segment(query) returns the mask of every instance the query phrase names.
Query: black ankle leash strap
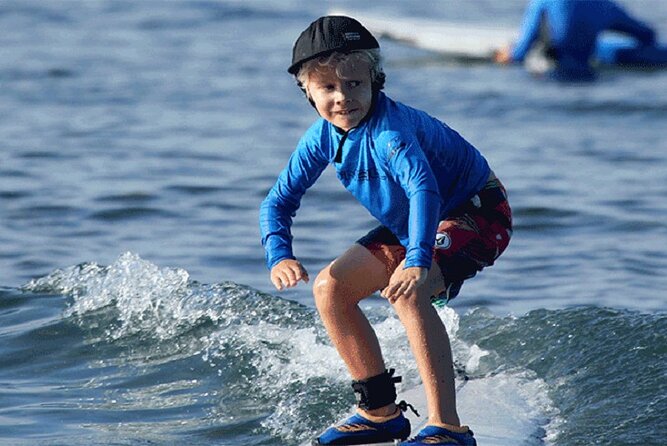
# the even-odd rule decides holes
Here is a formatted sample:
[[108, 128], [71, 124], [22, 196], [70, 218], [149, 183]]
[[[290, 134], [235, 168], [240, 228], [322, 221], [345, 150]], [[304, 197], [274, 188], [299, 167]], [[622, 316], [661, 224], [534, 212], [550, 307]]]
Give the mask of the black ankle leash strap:
[[397, 402], [397, 406], [402, 412], [406, 412], [409, 408], [417, 417], [420, 417], [420, 415], [415, 408], [415, 407], [408, 403], [404, 400], [403, 400], [398, 403]]
[[[395, 369], [389, 369], [381, 374], [364, 380], [352, 381], [352, 387], [357, 395], [358, 407], [365, 410], [373, 410], [390, 404], [395, 402], [397, 397], [395, 384], [402, 381], [402, 377], [398, 376], [394, 376]], [[410, 404], [403, 400], [396, 405], [403, 413], [410, 409], [416, 416], [420, 416], [416, 409]]]
[[397, 396], [396, 393], [395, 383], [402, 382], [401, 376], [394, 377], [395, 369], [390, 369], [380, 374], [364, 380], [357, 380], [352, 382], [352, 387], [357, 395], [358, 407], [367, 410], [371, 410], [379, 408], [395, 402]]

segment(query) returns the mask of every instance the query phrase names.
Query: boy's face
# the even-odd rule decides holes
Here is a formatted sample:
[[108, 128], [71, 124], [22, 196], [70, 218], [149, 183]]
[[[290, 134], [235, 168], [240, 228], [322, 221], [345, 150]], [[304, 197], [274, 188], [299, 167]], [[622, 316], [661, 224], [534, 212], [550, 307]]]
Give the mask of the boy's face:
[[321, 67], [309, 73], [306, 89], [309, 96], [314, 102], [317, 110], [322, 117], [334, 125], [346, 131], [357, 126], [370, 110], [372, 98], [372, 89], [370, 73], [370, 68], [366, 62], [361, 62], [345, 68], [343, 77], [337, 75], [334, 68], [327, 66]]

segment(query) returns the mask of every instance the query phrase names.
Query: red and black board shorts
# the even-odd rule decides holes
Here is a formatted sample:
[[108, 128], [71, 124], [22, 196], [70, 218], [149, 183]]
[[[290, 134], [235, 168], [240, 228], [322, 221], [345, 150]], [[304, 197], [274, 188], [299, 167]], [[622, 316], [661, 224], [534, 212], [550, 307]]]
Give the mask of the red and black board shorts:
[[[482, 189], [470, 199], [448, 214], [438, 225], [433, 252], [433, 259], [439, 266], [444, 279], [445, 288], [438, 296], [431, 297], [432, 303], [440, 305], [445, 304], [458, 295], [464, 281], [474, 276], [484, 268], [492, 265], [508, 245], [512, 234], [512, 216], [505, 188], [499, 180], [494, 177], [486, 183]], [[386, 265], [388, 274], [391, 275], [396, 268], [405, 257], [405, 249], [395, 235], [386, 226], [379, 226], [357, 241]]]

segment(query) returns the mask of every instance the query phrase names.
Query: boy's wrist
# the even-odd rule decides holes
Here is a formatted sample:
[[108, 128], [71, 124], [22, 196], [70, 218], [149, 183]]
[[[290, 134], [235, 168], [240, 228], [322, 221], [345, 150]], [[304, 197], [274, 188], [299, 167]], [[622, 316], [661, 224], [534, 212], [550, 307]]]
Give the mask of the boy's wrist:
[[282, 261], [287, 259], [296, 260], [296, 257], [294, 256], [290, 253], [290, 254], [279, 255], [275, 256], [271, 256], [267, 261], [267, 266], [269, 270], [272, 270], [276, 265]]

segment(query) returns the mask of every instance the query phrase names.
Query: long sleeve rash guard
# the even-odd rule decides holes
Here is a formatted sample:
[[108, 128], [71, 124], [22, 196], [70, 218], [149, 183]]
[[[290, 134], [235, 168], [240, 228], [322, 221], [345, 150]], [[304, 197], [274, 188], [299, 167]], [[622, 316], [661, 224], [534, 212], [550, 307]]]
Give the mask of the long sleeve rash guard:
[[512, 52], [512, 60], [519, 62], [523, 61], [527, 53], [540, 36], [540, 27], [545, 23], [550, 45], [555, 52], [561, 70], [585, 73], [590, 70], [589, 60], [594, 51], [598, 34], [606, 30], [621, 32], [632, 36], [645, 45], [652, 45], [655, 41], [655, 32], [645, 24], [631, 17], [621, 8], [609, 0], [531, 0], [525, 12], [519, 38]]
[[491, 172], [488, 164], [478, 150], [445, 124], [425, 113], [392, 100], [379, 91], [372, 112], [356, 127], [345, 133], [321, 117], [306, 131], [260, 208], [260, 229], [269, 269], [284, 259], [293, 259], [291, 225], [303, 195], [329, 164], [334, 164], [338, 178], [347, 190], [382, 224], [388, 227], [397, 237], [406, 249], [405, 267], [416, 266], [430, 268], [436, 228], [439, 220], [482, 188]]

